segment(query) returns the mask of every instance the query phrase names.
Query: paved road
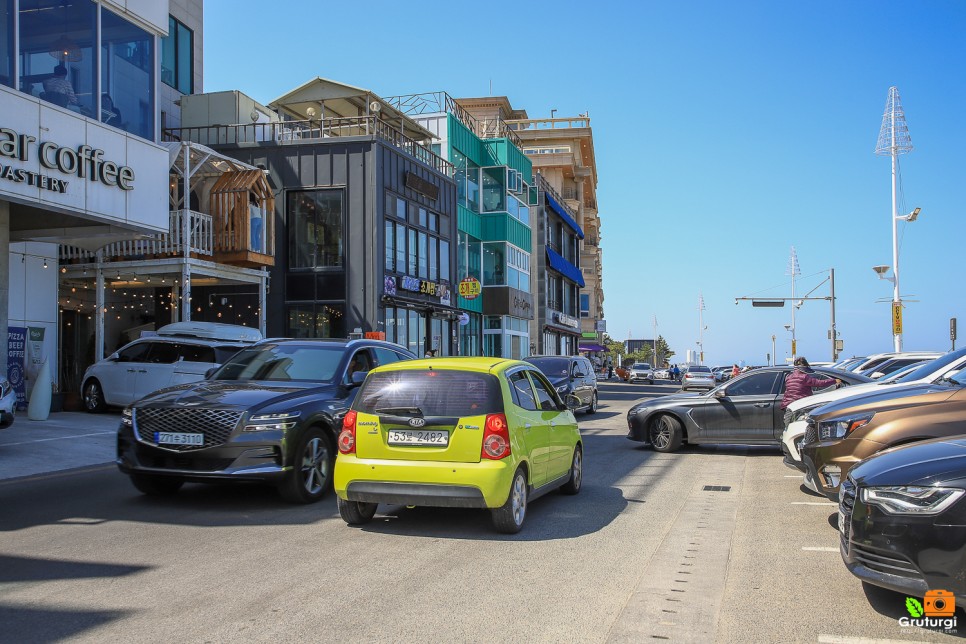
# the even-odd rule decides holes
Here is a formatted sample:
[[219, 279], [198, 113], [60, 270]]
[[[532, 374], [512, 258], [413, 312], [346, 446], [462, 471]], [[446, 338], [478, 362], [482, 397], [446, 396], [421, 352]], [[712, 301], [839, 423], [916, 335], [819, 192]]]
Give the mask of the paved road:
[[945, 641], [954, 636], [902, 630], [897, 623], [904, 597], [865, 588], [843, 568], [838, 554], [833, 505], [803, 492], [774, 449], [694, 448], [672, 455], [660, 455], [626, 440], [625, 410], [637, 399], [672, 391], [670, 386], [602, 383], [603, 408], [596, 415], [580, 417], [586, 445], [585, 488], [577, 498], [554, 494], [535, 501], [520, 535], [496, 535], [484, 512], [382, 506], [374, 522], [362, 529], [349, 528], [339, 519], [333, 498], [308, 508], [283, 505], [272, 490], [257, 486], [187, 486], [175, 498], [159, 500], [140, 496], [111, 465], [96, 465], [52, 474], [0, 481], [0, 641], [108, 640], [218, 642], [230, 640], [383, 641], [607, 641], [782, 642]]

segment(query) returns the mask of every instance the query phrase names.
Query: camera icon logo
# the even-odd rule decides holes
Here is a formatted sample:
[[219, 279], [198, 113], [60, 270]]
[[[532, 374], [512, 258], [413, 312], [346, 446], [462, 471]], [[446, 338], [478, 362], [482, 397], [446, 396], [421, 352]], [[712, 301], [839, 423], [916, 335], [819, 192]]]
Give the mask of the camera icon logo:
[[944, 590], [930, 590], [925, 593], [924, 598], [924, 612], [927, 617], [950, 617], [954, 616], [956, 607], [955, 596], [951, 592]]

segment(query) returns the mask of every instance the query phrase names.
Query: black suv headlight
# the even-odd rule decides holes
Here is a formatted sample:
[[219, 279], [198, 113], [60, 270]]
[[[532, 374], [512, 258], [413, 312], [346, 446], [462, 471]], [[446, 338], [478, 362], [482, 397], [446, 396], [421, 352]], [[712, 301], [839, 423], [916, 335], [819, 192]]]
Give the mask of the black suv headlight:
[[907, 486], [864, 487], [861, 491], [861, 497], [863, 502], [868, 505], [873, 505], [892, 515], [935, 515], [941, 513], [953, 504], [966, 492], [962, 489], [954, 488]]
[[853, 431], [865, 425], [871, 421], [875, 414], [869, 413], [861, 415], [845, 417], [841, 417], [820, 421], [818, 424], [818, 436], [819, 440], [836, 440], [841, 439]]
[[301, 413], [302, 412], [284, 412], [286, 413], [264, 414], [260, 414], [251, 416], [244, 427], [244, 431], [248, 432], [261, 431], [282, 431], [294, 428]]

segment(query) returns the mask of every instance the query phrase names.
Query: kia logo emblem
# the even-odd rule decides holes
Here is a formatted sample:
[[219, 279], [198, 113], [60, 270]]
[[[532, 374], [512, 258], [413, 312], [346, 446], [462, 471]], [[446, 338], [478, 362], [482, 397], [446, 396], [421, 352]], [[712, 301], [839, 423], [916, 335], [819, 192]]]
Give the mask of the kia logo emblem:
[[425, 419], [421, 418], [411, 418], [409, 421], [409, 425], [414, 428], [423, 427], [426, 423]]

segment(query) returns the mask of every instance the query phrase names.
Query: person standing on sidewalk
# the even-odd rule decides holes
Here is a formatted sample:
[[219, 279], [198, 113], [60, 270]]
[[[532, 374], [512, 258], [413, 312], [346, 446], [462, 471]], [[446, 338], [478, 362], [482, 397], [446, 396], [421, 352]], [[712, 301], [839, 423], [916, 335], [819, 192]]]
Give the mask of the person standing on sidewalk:
[[794, 363], [795, 369], [786, 377], [784, 395], [780, 406], [784, 414], [784, 426], [787, 427], [791, 421], [792, 411], [787, 409], [790, 404], [802, 398], [813, 395], [815, 389], [825, 388], [833, 385], [840, 386], [842, 381], [837, 378], [817, 378], [811, 369], [807, 360], [803, 357], [797, 357]]

